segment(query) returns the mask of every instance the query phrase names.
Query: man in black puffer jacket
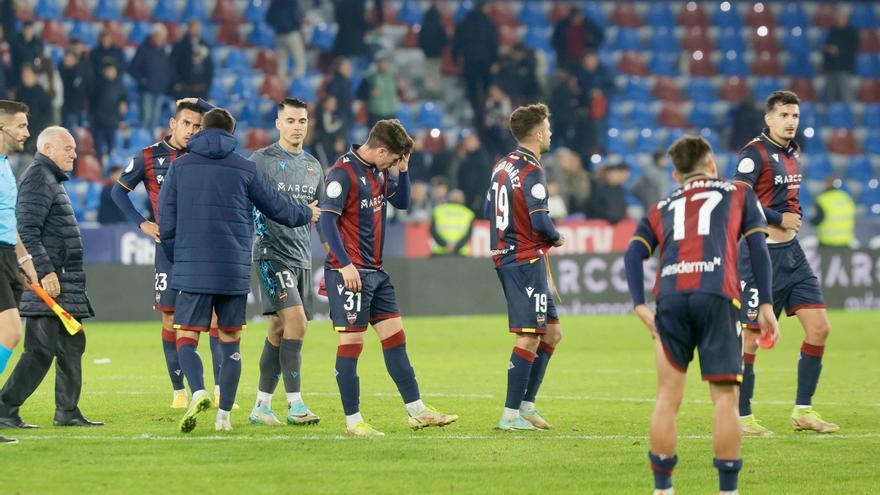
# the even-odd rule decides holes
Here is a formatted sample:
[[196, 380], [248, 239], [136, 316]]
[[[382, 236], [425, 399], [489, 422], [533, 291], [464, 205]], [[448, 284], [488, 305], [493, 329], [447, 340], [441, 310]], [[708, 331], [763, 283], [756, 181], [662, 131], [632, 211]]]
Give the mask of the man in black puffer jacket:
[[[46, 129], [38, 136], [34, 163], [26, 169], [20, 180], [16, 215], [20, 237], [32, 256], [42, 287], [68, 312], [77, 319], [92, 317], [94, 313], [86, 294], [86, 281], [83, 266], [83, 246], [81, 236], [68, 195], [61, 183], [69, 178], [65, 175], [72, 170], [76, 146], [74, 139], [66, 129], [54, 126]], [[54, 422], [55, 426], [95, 426], [104, 424], [85, 419], [77, 406], [80, 397], [82, 378], [81, 360], [86, 341], [83, 330], [71, 336], [54, 313], [35, 293], [28, 291], [23, 294], [19, 311], [26, 320], [25, 351], [0, 393], [0, 428], [32, 428], [19, 416], [19, 408], [41, 383], [55, 357], [56, 361], [55, 413]]]

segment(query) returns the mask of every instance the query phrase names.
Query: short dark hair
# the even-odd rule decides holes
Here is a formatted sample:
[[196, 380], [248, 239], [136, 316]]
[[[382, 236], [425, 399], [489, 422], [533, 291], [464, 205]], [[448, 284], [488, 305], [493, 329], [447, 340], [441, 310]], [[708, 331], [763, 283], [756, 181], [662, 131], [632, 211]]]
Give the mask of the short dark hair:
[[283, 111], [285, 107], [302, 108], [308, 110], [308, 104], [301, 99], [294, 97], [288, 96], [278, 103], [277, 108], [278, 112]]
[[[204, 110], [197, 103], [193, 103], [188, 101], [184, 101], [177, 105], [174, 115], [175, 119], [179, 117], [180, 113], [184, 110], [189, 110], [197, 113], [201, 115], [204, 114]], [[113, 65], [113, 63], [105, 65], [105, 70], [108, 65]]]
[[202, 128], [205, 129], [215, 128], [222, 129], [230, 133], [234, 132], [236, 122], [230, 112], [223, 108], [219, 108], [210, 109], [204, 116], [202, 123]]
[[797, 105], [801, 104], [797, 95], [797, 94], [791, 91], [776, 91], [771, 93], [766, 102], [765, 113], [769, 113], [773, 111], [778, 104], [784, 105], [788, 105], [792, 104]]
[[684, 175], [692, 173], [704, 163], [708, 154], [712, 153], [711, 145], [701, 136], [691, 135], [685, 135], [676, 140], [669, 148], [667, 152], [671, 159], [676, 170], [680, 174]]
[[509, 126], [512, 133], [517, 141], [523, 141], [534, 129], [551, 115], [549, 109], [545, 104], [539, 103], [519, 107], [514, 110], [510, 116], [509, 121]]
[[366, 144], [371, 148], [376, 148], [383, 147], [395, 154], [404, 155], [410, 153], [414, 145], [414, 141], [398, 119], [385, 119], [377, 122], [371, 130]]
[[29, 111], [29, 107], [24, 103], [12, 100], [4, 100], [0, 99], [0, 117], [4, 117], [13, 116], [18, 113], [22, 113], [27, 114]]

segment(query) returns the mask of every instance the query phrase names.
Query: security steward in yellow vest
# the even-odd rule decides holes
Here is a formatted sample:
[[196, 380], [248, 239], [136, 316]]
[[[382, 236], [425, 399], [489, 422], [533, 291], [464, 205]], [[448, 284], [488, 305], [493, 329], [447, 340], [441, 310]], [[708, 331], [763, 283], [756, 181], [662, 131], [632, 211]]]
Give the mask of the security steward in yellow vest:
[[817, 214], [812, 223], [816, 225], [819, 244], [823, 246], [834, 247], [848, 247], [852, 245], [855, 239], [855, 224], [856, 206], [850, 194], [841, 188], [842, 183], [840, 179], [829, 180], [828, 188], [816, 198], [816, 204]]
[[455, 189], [450, 192], [448, 202], [434, 208], [432, 214], [431, 234], [434, 241], [432, 252], [433, 256], [450, 255], [459, 255], [466, 256], [470, 254], [469, 242], [475, 217], [474, 212], [464, 205], [465, 195], [461, 190]]

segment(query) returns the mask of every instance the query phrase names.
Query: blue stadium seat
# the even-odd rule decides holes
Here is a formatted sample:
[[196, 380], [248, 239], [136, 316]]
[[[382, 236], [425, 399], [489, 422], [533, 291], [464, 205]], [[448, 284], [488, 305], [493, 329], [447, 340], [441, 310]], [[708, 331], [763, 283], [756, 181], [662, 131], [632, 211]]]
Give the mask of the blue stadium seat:
[[249, 0], [244, 16], [244, 20], [254, 23], [265, 22], [266, 14], [269, 6], [269, 2], [265, 0]]
[[802, 214], [809, 216], [813, 214], [815, 204], [815, 200], [813, 196], [808, 187], [802, 187], [798, 190], [799, 192], [799, 200], [802, 212]]
[[808, 164], [804, 172], [807, 179], [819, 181], [823, 181], [834, 173], [833, 166], [827, 154], [821, 153], [810, 153]]
[[589, 2], [584, 5], [583, 10], [584, 15], [595, 23], [600, 26], [608, 26], [608, 18], [600, 3], [596, 2]]
[[99, 0], [94, 10], [93, 14], [96, 19], [117, 21], [121, 20], [120, 2], [113, 0]]
[[72, 28], [69, 33], [69, 38], [78, 38], [87, 46], [93, 46], [97, 43], [97, 39], [93, 25], [89, 22], [85, 21], [75, 21]]
[[[712, 19], [714, 25], [720, 28], [732, 28], [739, 29], [743, 26], [742, 21], [737, 10], [735, 2], [726, 1], [721, 3], [717, 9], [713, 12]], [[722, 9], [725, 5], [729, 8], [726, 10]]]
[[618, 28], [616, 37], [611, 45], [613, 49], [624, 51], [639, 51], [642, 49], [637, 30], [632, 28]]
[[870, 180], [878, 178], [868, 157], [864, 155], [858, 155], [851, 158], [847, 168], [847, 178], [864, 183], [868, 183]]
[[[463, 0], [459, 5], [454, 14], [454, 21], [457, 23], [461, 21], [466, 15], [474, 6], [474, 2], [471, 0]], [[361, 142], [359, 141], [353, 141], [356, 142]]]
[[228, 47], [228, 51], [226, 57], [223, 62], [223, 68], [228, 70], [237, 72], [250, 69], [250, 63], [248, 59], [246, 50], [234, 47]]
[[631, 77], [626, 80], [623, 94], [623, 98], [629, 100], [634, 100], [638, 102], [647, 102], [651, 100], [651, 87], [646, 79], [638, 77]]
[[733, 50], [729, 50], [719, 62], [719, 72], [723, 75], [729, 77], [737, 76], [738, 77], [746, 77], [751, 73], [746, 63], [743, 54], [745, 52], [740, 52]]
[[246, 101], [238, 115], [237, 120], [246, 124], [251, 127], [261, 127], [263, 119], [259, 104], [259, 100], [255, 98]]
[[816, 73], [815, 69], [810, 58], [810, 52], [799, 53], [795, 52], [788, 55], [790, 55], [785, 67], [784, 71], [786, 75], [795, 77], [810, 78], [815, 77]]
[[784, 87], [783, 86], [781, 81], [775, 78], [769, 77], [762, 77], [756, 81], [753, 90], [753, 94], [755, 99], [760, 102], [765, 101], [770, 94]]
[[876, 128], [874, 129], [870, 129], [863, 144], [863, 148], [866, 153], [877, 156], [880, 156], [880, 128]]
[[744, 55], [747, 49], [746, 43], [741, 34], [739, 28], [726, 27], [719, 31], [715, 44], [716, 48], [723, 53], [731, 51], [737, 52], [740, 56]]
[[274, 33], [271, 27], [264, 22], [253, 23], [253, 28], [248, 36], [248, 42], [252, 45], [258, 47], [275, 48], [274, 37]]
[[403, 126], [408, 129], [415, 129], [413, 114], [414, 116], [414, 111], [411, 105], [406, 103], [402, 103], [398, 105], [398, 109], [396, 114], [396, 118], [400, 121]]
[[806, 33], [806, 27], [794, 26], [786, 30], [782, 42], [782, 49], [790, 54], [796, 54], [803, 55], [811, 53], [813, 49], [811, 46], [809, 38]]
[[880, 77], [880, 55], [867, 53], [857, 54], [856, 65], [856, 74], [861, 77], [874, 78]]
[[661, 147], [661, 142], [659, 138], [659, 131], [647, 128], [640, 131], [636, 140], [634, 150], [639, 153], [652, 153]]
[[679, 53], [655, 52], [652, 55], [648, 65], [648, 69], [651, 73], [662, 76], [679, 76]]
[[609, 113], [606, 125], [609, 128], [615, 128], [619, 130], [622, 130], [628, 126], [628, 119], [629, 113], [623, 105], [619, 104], [619, 100], [614, 99], [608, 104]]
[[674, 29], [678, 24], [675, 16], [668, 2], [652, 2], [649, 7], [646, 17], [648, 24], [656, 29], [659, 28], [663, 28]]
[[860, 29], [876, 29], [879, 27], [877, 17], [874, 8], [874, 2], [869, 2], [867, 3], [854, 3], [850, 15], [849, 22], [851, 26]]
[[800, 106], [800, 120], [799, 124], [802, 129], [809, 127], [818, 128], [819, 124], [819, 113], [817, 108], [814, 104], [807, 102], [802, 102]]
[[693, 77], [690, 80], [686, 88], [686, 96], [695, 103], [711, 103], [717, 100], [716, 92], [712, 84], [711, 78]]
[[665, 143], [663, 143], [663, 148], [668, 148], [673, 142], [689, 133], [683, 129], [670, 129], [667, 134]]
[[623, 155], [629, 153], [631, 149], [628, 143], [624, 139], [621, 131], [617, 129], [609, 129], [606, 135], [606, 150], [610, 153]]
[[855, 121], [852, 110], [847, 103], [841, 102], [828, 104], [827, 111], [827, 123], [833, 128], [838, 129], [842, 128], [847, 129], [853, 129], [855, 126]]
[[204, 0], [187, 0], [183, 12], [182, 19], [183, 21], [198, 20], [205, 24], [210, 20]]
[[419, 108], [418, 119], [418, 125], [422, 128], [443, 128], [443, 112], [439, 105], [432, 102], [426, 102]]
[[302, 78], [294, 79], [291, 83], [289, 90], [291, 94], [296, 95], [301, 99], [309, 103], [315, 103], [317, 100], [317, 93], [315, 87], [309, 79], [308, 76]]
[[[57, 20], [62, 15], [62, 10], [58, 0], [39, 0], [33, 11], [34, 16], [40, 19], [52, 19]], [[7, 32], [6, 37], [12, 39], [11, 34]]]
[[673, 29], [665, 27], [655, 27], [650, 42], [651, 50], [655, 52], [675, 53], [679, 53], [681, 50], [678, 40]]
[[551, 40], [553, 28], [551, 27], [538, 27], [532, 26], [527, 28], [523, 41], [526, 46], [532, 49], [547, 52], [552, 52]]
[[349, 142], [354, 143], [361, 143], [366, 142], [369, 133], [369, 129], [365, 126], [360, 124], [356, 124], [352, 126], [349, 137]]
[[133, 24], [131, 32], [129, 34], [129, 41], [135, 44], [140, 44], [150, 35], [151, 27], [150, 23], [143, 21], [138, 21]]
[[820, 134], [819, 129], [816, 129], [812, 137], [803, 136], [800, 143], [802, 150], [811, 154], [818, 153], [827, 153], [827, 147]]
[[695, 103], [688, 119], [689, 123], [698, 128], [715, 128], [718, 122], [710, 105], [708, 104], [699, 104]]
[[[140, 124], [141, 118], [139, 108], [139, 98], [130, 98], [127, 108], [127, 112], [124, 121], [130, 126], [135, 126]], [[129, 95], [133, 96], [135, 94], [129, 91]]]
[[50, 58], [56, 66], [60, 65], [65, 51], [63, 47], [56, 45], [46, 44], [45, 48], [48, 52]]
[[[518, 15], [519, 22], [528, 27], [548, 27], [549, 25], [546, 14], [541, 6], [541, 2], [525, 1]], [[407, 3], [405, 0], [404, 5]]]
[[805, 29], [811, 25], [801, 3], [797, 2], [789, 2], [784, 5], [779, 13], [778, 18], [781, 25], [787, 28], [800, 27]]
[[716, 132], [709, 128], [702, 128], [700, 131], [700, 135], [711, 145], [714, 150], [719, 150], [723, 149], [720, 142], [720, 133]]
[[254, 80], [250, 77], [237, 77], [234, 81], [229, 93], [233, 101], [246, 101], [254, 99], [257, 97], [258, 93]]
[[871, 130], [876, 130], [880, 129], [880, 104], [869, 104], [864, 107], [863, 124]]
[[654, 129], [659, 128], [654, 111], [647, 107], [637, 105], [633, 110], [632, 115], [631, 113], [632, 126], [640, 130], [645, 128]]
[[98, 183], [94, 182], [90, 182], [79, 178], [73, 178], [62, 183], [69, 197], [76, 218], [78, 222], [92, 222], [96, 221], [97, 215], [97, 210], [99, 206], [102, 186]]
[[326, 51], [332, 49], [335, 42], [336, 34], [335, 30], [329, 25], [324, 23], [320, 23], [314, 27], [311, 43], [312, 46]]
[[880, 185], [877, 180], [871, 180], [863, 190], [858, 200], [861, 204], [865, 205], [868, 214], [874, 216], [880, 216]]
[[173, 0], [157, 0], [152, 16], [154, 20], [165, 22], [175, 22], [179, 21], [179, 14], [177, 10], [176, 2]]

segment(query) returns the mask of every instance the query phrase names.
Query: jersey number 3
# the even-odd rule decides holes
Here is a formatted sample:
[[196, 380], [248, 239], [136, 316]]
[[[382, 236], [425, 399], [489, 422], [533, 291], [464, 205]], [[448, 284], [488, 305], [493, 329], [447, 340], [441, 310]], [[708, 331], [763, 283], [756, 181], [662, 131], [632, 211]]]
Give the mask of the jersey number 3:
[[492, 189], [494, 194], [495, 212], [495, 225], [497, 230], [505, 231], [509, 224], [509, 204], [507, 187], [496, 182], [492, 183]]
[[[697, 234], [701, 236], [706, 236], [710, 234], [711, 217], [712, 213], [715, 208], [723, 199], [723, 195], [718, 191], [705, 191], [694, 194], [690, 199], [691, 202], [702, 200], [706, 200], [700, 205], [698, 213]], [[685, 239], [685, 214], [686, 198], [682, 197], [669, 203], [669, 209], [673, 211], [673, 240], [678, 241]]]

